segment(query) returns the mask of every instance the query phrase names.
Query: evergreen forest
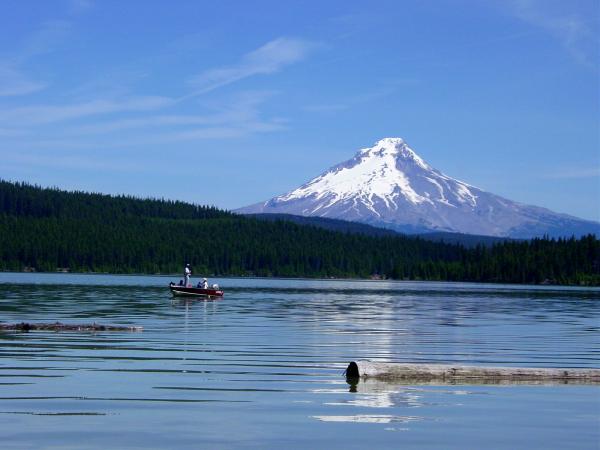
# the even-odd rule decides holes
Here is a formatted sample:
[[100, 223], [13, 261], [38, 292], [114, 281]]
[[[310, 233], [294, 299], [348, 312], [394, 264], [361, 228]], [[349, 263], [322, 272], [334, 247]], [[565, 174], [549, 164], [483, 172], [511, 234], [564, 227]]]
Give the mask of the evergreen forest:
[[238, 215], [212, 207], [160, 199], [142, 199], [126, 196], [113, 196], [95, 193], [71, 192], [0, 180], [0, 271], [17, 271], [21, 270], [126, 273], [180, 273], [185, 263], [191, 263], [195, 275], [226, 276], [376, 278], [513, 283], [538, 283], [600, 285], [600, 241], [594, 235], [558, 239], [540, 238], [524, 241], [506, 241], [468, 248], [458, 243], [433, 242], [417, 237], [393, 234], [377, 236], [353, 232], [342, 232], [280, 220], [267, 221]]

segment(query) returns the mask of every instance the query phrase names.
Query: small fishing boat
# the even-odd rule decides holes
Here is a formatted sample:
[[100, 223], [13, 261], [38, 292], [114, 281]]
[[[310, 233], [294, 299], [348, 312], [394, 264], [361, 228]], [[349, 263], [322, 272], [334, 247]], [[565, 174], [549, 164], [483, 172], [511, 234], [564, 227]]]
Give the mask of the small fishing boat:
[[189, 287], [178, 285], [172, 282], [168, 285], [173, 296], [198, 297], [223, 297], [224, 293], [223, 290], [217, 289], [206, 289], [194, 287]]

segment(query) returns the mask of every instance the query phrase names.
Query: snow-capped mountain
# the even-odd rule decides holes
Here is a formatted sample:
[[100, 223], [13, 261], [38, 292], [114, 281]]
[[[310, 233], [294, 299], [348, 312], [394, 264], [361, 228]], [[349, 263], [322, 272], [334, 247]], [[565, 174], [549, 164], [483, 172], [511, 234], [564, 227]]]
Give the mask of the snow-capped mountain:
[[556, 213], [544, 208], [526, 205], [511, 201], [450, 177], [431, 167], [410, 148], [401, 138], [385, 138], [376, 143], [373, 147], [362, 149], [353, 158], [334, 167], [295, 190], [267, 201], [242, 208], [236, 211], [242, 214], [265, 213], [282, 213], [306, 216], [317, 216], [365, 223], [404, 232], [444, 231], [483, 235], [525, 238], [544, 235], [565, 236], [593, 233], [600, 235], [600, 223], [588, 221], [564, 214]]

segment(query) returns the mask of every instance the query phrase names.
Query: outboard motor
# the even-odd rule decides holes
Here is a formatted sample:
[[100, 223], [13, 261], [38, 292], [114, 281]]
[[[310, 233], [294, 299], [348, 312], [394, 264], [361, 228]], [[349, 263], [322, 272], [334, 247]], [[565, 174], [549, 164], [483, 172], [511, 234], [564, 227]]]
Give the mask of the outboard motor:
[[217, 290], [219, 289], [219, 285], [217, 284], [213, 284], [212, 287], [212, 289]]

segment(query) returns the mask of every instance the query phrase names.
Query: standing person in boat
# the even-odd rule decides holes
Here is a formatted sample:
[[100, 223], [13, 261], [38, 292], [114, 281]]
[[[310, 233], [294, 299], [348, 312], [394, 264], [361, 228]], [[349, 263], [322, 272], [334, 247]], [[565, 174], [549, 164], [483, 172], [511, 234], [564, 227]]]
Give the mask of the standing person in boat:
[[203, 278], [202, 287], [204, 289], [208, 289], [209, 285], [208, 284], [207, 278]]
[[190, 285], [190, 277], [192, 273], [189, 262], [188, 264], [186, 264], [184, 271], [184, 278], [185, 280], [184, 285], [185, 287], [189, 287]]

